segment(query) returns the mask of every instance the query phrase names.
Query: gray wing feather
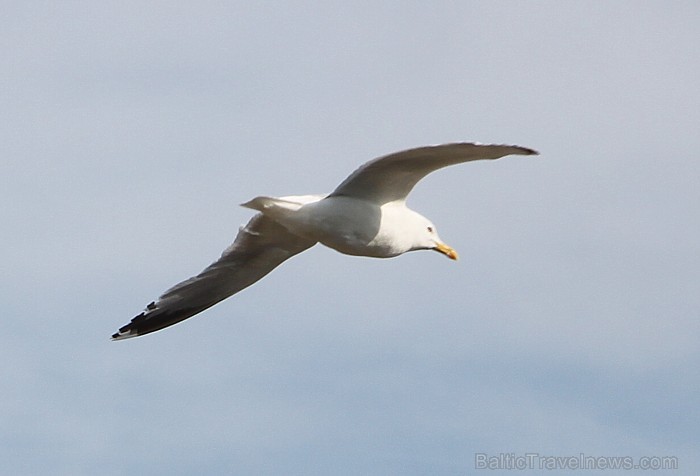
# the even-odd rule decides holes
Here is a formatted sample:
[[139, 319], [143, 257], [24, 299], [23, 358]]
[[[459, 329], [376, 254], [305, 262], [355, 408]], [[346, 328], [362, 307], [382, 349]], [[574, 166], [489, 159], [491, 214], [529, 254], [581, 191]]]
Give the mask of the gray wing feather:
[[287, 259], [313, 246], [315, 242], [291, 234], [287, 229], [261, 214], [256, 214], [246, 226], [241, 228], [232, 245], [225, 250], [220, 258], [197, 275], [182, 282], [165, 291], [157, 300], [148, 305], [144, 311], [133, 319], [112, 336], [113, 339], [122, 339], [150, 333], [164, 328], [193, 316], [258, 281]]
[[536, 151], [523, 147], [507, 145], [491, 145], [471, 143], [453, 143], [449, 144], [422, 147], [401, 151], [378, 158], [364, 164], [344, 180], [330, 196], [348, 196], [365, 199], [381, 204], [397, 200], [404, 200], [419, 180], [430, 173], [444, 167], [474, 160], [490, 160], [513, 154], [520, 155], [537, 155]]

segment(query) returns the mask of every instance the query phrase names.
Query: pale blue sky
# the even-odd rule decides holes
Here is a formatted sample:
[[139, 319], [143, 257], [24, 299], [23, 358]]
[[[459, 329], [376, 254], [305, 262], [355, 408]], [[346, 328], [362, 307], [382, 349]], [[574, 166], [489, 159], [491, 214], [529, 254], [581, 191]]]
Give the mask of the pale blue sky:
[[[280, 474], [514, 474], [474, 470], [474, 453], [621, 456], [676, 455], [681, 469], [663, 474], [696, 475], [700, 469], [699, 293], [700, 269], [700, 58], [700, 6], [695, 2], [257, 2], [29, 2], [5, 2], [0, 20], [0, 138], [0, 219], [3, 224], [3, 332], [0, 342], [0, 459], [4, 473], [21, 475]], [[442, 238], [461, 253], [456, 264], [435, 253], [413, 253], [391, 260], [346, 257], [319, 246], [295, 258], [251, 288], [184, 323], [143, 338], [111, 343], [109, 336], [167, 287], [201, 270], [227, 246], [252, 213], [236, 205], [260, 194], [278, 195], [329, 192], [356, 167], [371, 158], [408, 147], [461, 140], [517, 144], [538, 149], [542, 155], [458, 166], [435, 173], [417, 186], [409, 204], [437, 224]]]

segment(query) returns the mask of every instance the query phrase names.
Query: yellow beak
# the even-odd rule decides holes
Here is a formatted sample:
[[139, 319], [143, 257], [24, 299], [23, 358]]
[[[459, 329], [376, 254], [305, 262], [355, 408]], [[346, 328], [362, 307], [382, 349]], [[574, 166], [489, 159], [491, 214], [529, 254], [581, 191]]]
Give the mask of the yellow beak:
[[445, 244], [440, 242], [441, 243], [437, 243], [436, 247], [434, 248], [433, 249], [445, 255], [449, 258], [453, 260], [457, 260], [458, 258], [458, 254], [454, 249], [449, 246]]

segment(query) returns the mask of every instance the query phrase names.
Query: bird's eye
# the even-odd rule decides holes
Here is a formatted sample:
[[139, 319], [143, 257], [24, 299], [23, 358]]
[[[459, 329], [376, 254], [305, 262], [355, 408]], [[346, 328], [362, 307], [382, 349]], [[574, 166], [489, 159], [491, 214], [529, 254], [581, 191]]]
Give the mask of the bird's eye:
[[432, 226], [428, 226], [427, 229], [427, 230], [429, 233], [433, 233], [434, 231], [433, 227]]

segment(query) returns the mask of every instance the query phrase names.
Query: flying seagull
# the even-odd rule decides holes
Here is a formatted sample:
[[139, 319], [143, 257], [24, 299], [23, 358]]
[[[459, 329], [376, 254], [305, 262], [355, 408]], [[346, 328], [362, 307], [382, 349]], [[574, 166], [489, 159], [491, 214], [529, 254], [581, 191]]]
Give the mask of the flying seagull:
[[537, 155], [535, 150], [519, 146], [470, 143], [453, 143], [409, 149], [381, 157], [364, 164], [350, 175], [330, 195], [312, 195], [276, 197], [259, 196], [241, 205], [259, 212], [246, 225], [241, 227], [233, 243], [222, 254], [220, 258], [197, 275], [170, 288], [111, 337], [116, 340], [139, 336], [163, 329], [195, 315], [258, 281], [284, 261], [319, 242], [344, 254], [381, 258], [393, 257], [414, 250], [435, 250], [454, 260], [459, 256], [455, 250], [441, 241], [433, 224], [426, 218], [406, 206], [405, 201], [415, 184], [428, 174], [443, 167], [476, 160], [491, 160], [510, 155]]

